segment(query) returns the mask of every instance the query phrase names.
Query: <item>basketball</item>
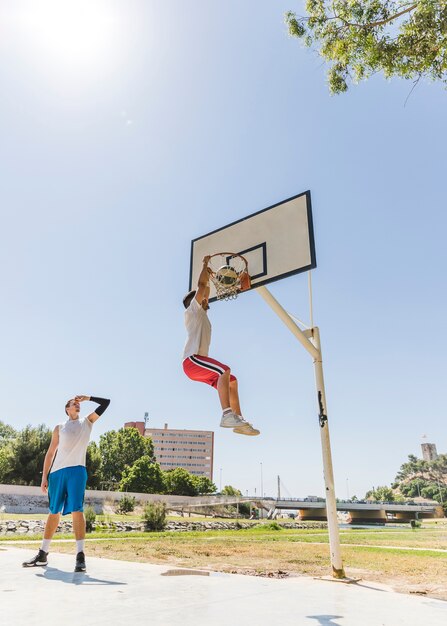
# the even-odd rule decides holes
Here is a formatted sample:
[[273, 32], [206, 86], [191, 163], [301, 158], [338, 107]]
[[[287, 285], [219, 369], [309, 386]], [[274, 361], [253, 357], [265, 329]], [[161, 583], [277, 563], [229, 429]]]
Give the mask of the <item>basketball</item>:
[[238, 278], [238, 274], [234, 268], [228, 265], [225, 265], [218, 269], [216, 273], [216, 277], [217, 281], [223, 285], [227, 285], [227, 286], [235, 284]]

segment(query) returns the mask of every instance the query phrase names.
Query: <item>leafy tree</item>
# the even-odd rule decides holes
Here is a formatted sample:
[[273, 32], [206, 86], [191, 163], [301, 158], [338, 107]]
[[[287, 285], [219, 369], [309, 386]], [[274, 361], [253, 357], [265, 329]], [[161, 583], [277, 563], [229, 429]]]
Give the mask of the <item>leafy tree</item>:
[[5, 423], [0, 420], [0, 448], [9, 443], [13, 439], [17, 436], [17, 431], [11, 426]]
[[175, 468], [175, 469], [164, 472], [166, 494], [192, 496], [197, 495], [197, 490], [195, 476], [183, 468]]
[[9, 466], [4, 477], [6, 481], [12, 484], [31, 485], [40, 485], [41, 481], [44, 458], [51, 440], [52, 431], [44, 425], [33, 427], [29, 425], [20, 432], [15, 439], [14, 438], [8, 446], [9, 450]]
[[[233, 511], [238, 510], [240, 515], [248, 517], [250, 514], [250, 503], [241, 502], [238, 506], [228, 506], [227, 509]], [[238, 489], [230, 485], [226, 485], [221, 491], [221, 495], [228, 496], [242, 497], [242, 492]]]
[[396, 477], [394, 485], [405, 497], [414, 498], [420, 496], [424, 498], [436, 500], [444, 506], [444, 510], [447, 512], [447, 454], [440, 454], [436, 460], [432, 461], [426, 461], [410, 455], [407, 462], [402, 465]]
[[154, 455], [152, 440], [141, 435], [137, 429], [133, 428], [123, 428], [117, 431], [110, 431], [100, 436], [99, 448], [101, 456], [101, 468], [102, 480], [107, 483], [118, 484], [121, 480], [125, 469], [132, 466], [137, 460], [144, 456], [153, 459]]
[[87, 448], [86, 459], [86, 467], [88, 475], [87, 489], [100, 489], [102, 479], [101, 468], [101, 456], [99, 448], [97, 444], [93, 441], [89, 443]]
[[447, 2], [443, 0], [422, 0], [411, 2], [400, 0], [307, 0], [306, 5], [307, 16], [298, 16], [292, 11], [287, 12], [285, 17], [290, 35], [303, 39], [306, 46], [317, 46], [322, 57], [332, 64], [327, 74], [331, 93], [341, 93], [347, 91], [349, 82], [359, 82], [376, 73], [383, 73], [386, 78], [397, 77], [418, 81], [424, 76], [447, 84]]
[[194, 476], [196, 488], [197, 495], [203, 495], [216, 493], [217, 489], [216, 485], [206, 476]]
[[128, 491], [140, 493], [163, 493], [165, 488], [164, 476], [159, 464], [153, 461], [150, 456], [142, 456], [131, 466], [125, 468], [123, 472], [119, 488], [120, 491]]
[[242, 492], [239, 490], [230, 485], [228, 485], [223, 488], [220, 495], [231, 496], [242, 496]]
[[7, 482], [6, 478], [9, 472], [10, 468], [10, 456], [11, 454], [10, 447], [5, 445], [5, 446], [0, 447], [0, 484]]
[[376, 501], [383, 502], [391, 502], [395, 501], [395, 495], [393, 491], [390, 487], [384, 486], [380, 486], [370, 491], [369, 490], [365, 496], [365, 499], [372, 499]]

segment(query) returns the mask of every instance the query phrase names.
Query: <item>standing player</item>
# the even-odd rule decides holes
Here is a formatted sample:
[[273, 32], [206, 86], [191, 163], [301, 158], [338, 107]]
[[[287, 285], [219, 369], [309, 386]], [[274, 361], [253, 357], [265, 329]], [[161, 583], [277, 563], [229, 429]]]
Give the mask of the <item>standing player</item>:
[[[44, 536], [39, 552], [34, 558], [23, 563], [23, 567], [47, 566], [47, 557], [52, 538], [59, 524], [61, 511], [63, 515], [72, 513], [73, 528], [76, 541], [76, 559], [75, 572], [85, 572], [86, 568], [84, 550], [86, 525], [83, 511], [84, 495], [87, 481], [86, 454], [93, 424], [104, 412], [108, 406], [111, 400], [90, 396], [79, 395], [65, 403], [65, 411], [69, 419], [55, 427], [49, 448], [45, 457], [42, 477], [41, 488], [43, 493], [48, 493], [50, 510], [45, 527]], [[79, 419], [80, 405], [82, 401], [91, 401], [100, 405], [88, 417]]]
[[217, 389], [223, 413], [221, 419], [220, 426], [226, 428], [232, 428], [235, 433], [247, 435], [259, 435], [260, 431], [256, 429], [242, 417], [239, 399], [237, 379], [232, 375], [228, 366], [208, 356], [209, 347], [211, 339], [211, 325], [207, 313], [209, 306], [208, 300], [210, 291], [209, 280], [210, 269], [208, 265], [210, 256], [206, 256], [203, 260], [203, 265], [198, 282], [197, 289], [190, 292], [184, 297], [183, 302], [186, 310], [185, 315], [185, 325], [188, 334], [183, 356], [183, 369], [187, 376], [193, 380], [206, 383]]

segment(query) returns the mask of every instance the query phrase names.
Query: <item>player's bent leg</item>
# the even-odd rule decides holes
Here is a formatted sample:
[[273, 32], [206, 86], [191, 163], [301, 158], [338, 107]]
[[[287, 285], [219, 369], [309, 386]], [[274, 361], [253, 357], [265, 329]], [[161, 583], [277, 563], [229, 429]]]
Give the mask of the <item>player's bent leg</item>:
[[222, 409], [225, 410], [231, 406], [230, 399], [230, 376], [231, 372], [229, 368], [222, 374], [218, 377], [216, 386], [218, 393]]
[[230, 405], [234, 413], [235, 413], [239, 416], [242, 416], [242, 413], [240, 405], [238, 389], [238, 384], [237, 379], [233, 376], [230, 380], [229, 386], [230, 398]]

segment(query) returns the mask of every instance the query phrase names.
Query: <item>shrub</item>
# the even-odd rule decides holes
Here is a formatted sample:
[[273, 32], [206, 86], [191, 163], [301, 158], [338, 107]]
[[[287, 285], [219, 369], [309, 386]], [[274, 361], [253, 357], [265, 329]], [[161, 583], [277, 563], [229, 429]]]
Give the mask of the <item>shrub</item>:
[[157, 501], [153, 502], [150, 502], [145, 505], [142, 517], [145, 525], [145, 530], [154, 532], [159, 531], [163, 531], [166, 526], [166, 505], [164, 502]]
[[283, 528], [279, 523], [275, 521], [270, 521], [272, 522], [263, 523], [256, 527], [256, 529], [261, 531], [270, 530], [279, 531], [283, 530]]
[[86, 531], [88, 532], [92, 532], [94, 523], [95, 523], [96, 518], [96, 514], [95, 509], [91, 506], [89, 505], [85, 507], [84, 512], [86, 523]]
[[135, 497], [133, 496], [124, 495], [120, 500], [117, 505], [116, 509], [116, 513], [121, 514], [126, 514], [134, 511], [136, 503]]

